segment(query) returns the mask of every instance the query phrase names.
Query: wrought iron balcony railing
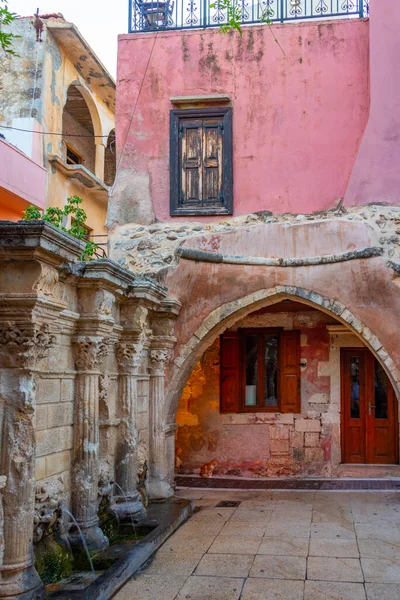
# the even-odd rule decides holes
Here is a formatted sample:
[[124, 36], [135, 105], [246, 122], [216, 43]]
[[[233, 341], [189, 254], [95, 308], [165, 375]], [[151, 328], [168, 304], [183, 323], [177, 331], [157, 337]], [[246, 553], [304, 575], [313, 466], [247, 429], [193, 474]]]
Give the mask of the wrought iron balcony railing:
[[[222, 7], [222, 0], [129, 0], [129, 32], [145, 32], [157, 30], [182, 29], [189, 29], [221, 26], [228, 22], [228, 9]], [[266, 22], [273, 22], [298, 21], [312, 19], [328, 19], [352, 17], [367, 17], [369, 13], [369, 0], [231, 0], [236, 3], [235, 8], [236, 14], [240, 15], [240, 20], [243, 25]]]

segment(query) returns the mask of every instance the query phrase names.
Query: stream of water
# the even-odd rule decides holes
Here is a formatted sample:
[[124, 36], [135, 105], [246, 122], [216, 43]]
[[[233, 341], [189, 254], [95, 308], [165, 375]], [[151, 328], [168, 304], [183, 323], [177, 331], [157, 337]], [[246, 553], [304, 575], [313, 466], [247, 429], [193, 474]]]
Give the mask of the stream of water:
[[77, 528], [85, 551], [93, 574], [95, 573], [95, 570], [93, 564], [86, 541], [83, 535], [79, 525], [75, 518], [69, 510], [61, 503], [60, 502], [59, 507], [67, 513], [71, 518], [73, 522]]

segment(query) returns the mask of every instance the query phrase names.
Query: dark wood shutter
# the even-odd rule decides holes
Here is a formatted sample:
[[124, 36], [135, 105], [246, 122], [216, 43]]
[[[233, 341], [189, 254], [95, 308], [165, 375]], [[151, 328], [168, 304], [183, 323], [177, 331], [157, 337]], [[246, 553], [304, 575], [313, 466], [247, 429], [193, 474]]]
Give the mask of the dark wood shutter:
[[215, 215], [232, 214], [233, 210], [232, 134], [232, 111], [231, 107], [221, 108], [210, 108], [179, 110], [171, 111], [170, 166], [171, 187], [170, 192], [170, 212], [172, 216], [183, 215]]
[[300, 379], [300, 331], [283, 331], [280, 335], [280, 368], [279, 387], [280, 407], [282, 413], [296, 413], [301, 412]]
[[237, 332], [225, 332], [220, 338], [220, 413], [235, 413], [239, 411], [239, 397], [240, 393], [239, 376], [239, 337]]
[[181, 121], [180, 129], [181, 179], [181, 192], [180, 205], [185, 206], [202, 203], [202, 190], [203, 184], [202, 180], [203, 164], [203, 135], [202, 120], [192, 119]]
[[222, 183], [222, 169], [223, 119], [221, 117], [217, 119], [207, 119], [203, 120], [203, 192], [202, 199], [204, 204], [210, 203], [214, 205], [221, 204], [222, 208], [224, 201]]

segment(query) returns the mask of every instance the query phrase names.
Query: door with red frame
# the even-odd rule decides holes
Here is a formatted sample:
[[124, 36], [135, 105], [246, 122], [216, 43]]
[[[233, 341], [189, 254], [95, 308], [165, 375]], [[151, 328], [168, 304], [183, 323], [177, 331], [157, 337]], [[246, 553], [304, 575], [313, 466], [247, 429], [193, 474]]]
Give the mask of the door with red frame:
[[367, 348], [346, 348], [341, 350], [341, 427], [342, 463], [379, 464], [398, 464], [398, 433], [397, 400], [392, 386], [387, 375], [380, 364]]

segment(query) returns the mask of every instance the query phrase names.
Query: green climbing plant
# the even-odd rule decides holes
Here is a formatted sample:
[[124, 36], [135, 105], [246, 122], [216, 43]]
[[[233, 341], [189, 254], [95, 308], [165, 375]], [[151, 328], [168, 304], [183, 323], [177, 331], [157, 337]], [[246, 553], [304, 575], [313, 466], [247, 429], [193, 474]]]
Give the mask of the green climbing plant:
[[[227, 21], [226, 23], [220, 23], [219, 30], [223, 33], [227, 33], [231, 31], [236, 31], [242, 36], [242, 20], [243, 16], [242, 9], [243, 11], [242, 4], [237, 0], [218, 0], [209, 5], [211, 9], [215, 9], [219, 11], [226, 11]], [[260, 2], [260, 15], [259, 22], [268, 26], [268, 28], [274, 40], [278, 45], [283, 55], [286, 57], [286, 54], [274, 33], [272, 29], [272, 23], [273, 11], [271, 8], [262, 6]]]
[[5, 52], [11, 55], [16, 55], [16, 54], [12, 47], [13, 41], [19, 37], [19, 36], [9, 32], [4, 32], [3, 26], [7, 26], [11, 24], [16, 18], [16, 13], [10, 12], [8, 8], [8, 0], [0, 0], [0, 48]]
[[[87, 243], [80, 259], [86, 261], [93, 260], [99, 247], [96, 243], [86, 239], [87, 231], [85, 226], [87, 217], [86, 213], [79, 205], [84, 201], [79, 197], [75, 195], [68, 198], [66, 203], [63, 209], [55, 207], [50, 207], [43, 211], [32, 205], [29, 205], [24, 212], [23, 220], [43, 220], [68, 233], [79, 240], [83, 240]], [[66, 228], [63, 224], [67, 217], [71, 217], [71, 224], [70, 228]]]

